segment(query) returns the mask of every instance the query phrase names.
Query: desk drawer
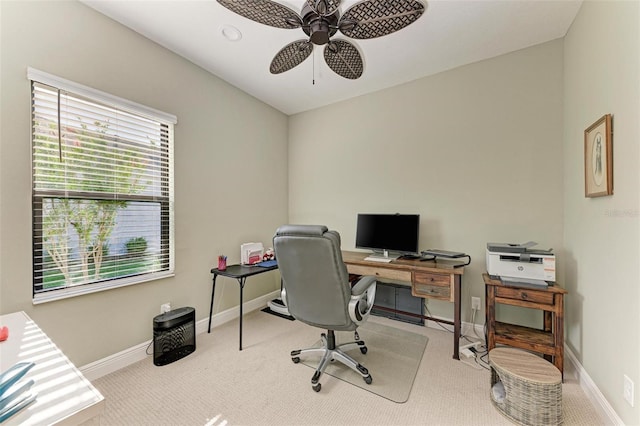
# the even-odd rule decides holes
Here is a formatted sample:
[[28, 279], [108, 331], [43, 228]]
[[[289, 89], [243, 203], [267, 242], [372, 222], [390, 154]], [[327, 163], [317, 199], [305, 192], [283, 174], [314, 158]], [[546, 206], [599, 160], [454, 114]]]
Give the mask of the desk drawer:
[[509, 299], [514, 299], [520, 301], [526, 301], [549, 305], [554, 305], [554, 294], [549, 292], [542, 291], [538, 291], [534, 289], [511, 288], [496, 286], [496, 297], [499, 297]]
[[385, 278], [394, 281], [400, 281], [411, 282], [411, 272], [384, 268], [373, 267], [358, 265], [351, 265], [347, 264], [347, 269], [350, 274], [361, 275], [368, 275], [375, 276], [381, 278]]
[[452, 276], [448, 274], [442, 274], [423, 272], [415, 272], [414, 281], [412, 287], [412, 294], [417, 297], [430, 298], [451, 301], [452, 299]]

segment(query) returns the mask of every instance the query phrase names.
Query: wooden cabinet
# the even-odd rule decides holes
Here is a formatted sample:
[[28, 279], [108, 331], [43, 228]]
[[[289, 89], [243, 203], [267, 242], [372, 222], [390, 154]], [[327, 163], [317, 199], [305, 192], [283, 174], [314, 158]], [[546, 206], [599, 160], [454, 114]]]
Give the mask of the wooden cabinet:
[[[556, 285], [545, 288], [530, 288], [506, 286], [498, 279], [492, 279], [486, 272], [483, 277], [485, 283], [486, 295], [487, 346], [489, 351], [499, 344], [520, 348], [543, 354], [545, 358], [551, 362], [562, 372], [564, 359], [564, 295], [568, 292]], [[496, 303], [541, 310], [543, 311], [543, 324], [539, 329], [500, 322], [496, 320], [495, 307]]]

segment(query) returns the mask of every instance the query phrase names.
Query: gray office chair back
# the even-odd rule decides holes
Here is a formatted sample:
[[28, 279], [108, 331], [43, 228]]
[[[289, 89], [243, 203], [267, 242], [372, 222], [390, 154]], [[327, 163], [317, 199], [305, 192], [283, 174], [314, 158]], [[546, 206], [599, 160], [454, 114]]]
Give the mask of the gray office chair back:
[[[368, 351], [364, 341], [360, 339], [356, 328], [368, 318], [375, 300], [376, 276], [361, 277], [352, 287], [346, 267], [343, 261], [340, 246], [340, 237], [337, 232], [328, 230], [326, 226], [306, 225], [284, 225], [277, 230], [273, 240], [275, 253], [283, 281], [283, 300], [292, 316], [302, 322], [315, 327], [327, 329], [326, 333], [321, 334], [321, 346], [290, 351], [293, 363], [299, 363], [302, 357], [309, 355], [321, 356], [320, 362], [311, 380], [312, 389], [317, 392], [321, 389], [320, 377], [331, 362], [338, 361], [361, 375], [366, 384], [371, 384], [373, 379], [366, 368], [344, 351], [358, 348], [363, 355]], [[354, 331], [354, 342], [338, 343], [334, 331]]]
[[283, 281], [286, 303], [290, 313], [293, 317], [312, 326], [340, 331], [348, 331], [357, 329], [357, 324], [350, 318], [348, 306], [352, 294], [347, 270], [342, 258], [340, 237], [338, 233], [320, 225], [285, 225], [278, 229], [273, 240], [276, 258], [290, 260], [279, 262], [279, 267]]

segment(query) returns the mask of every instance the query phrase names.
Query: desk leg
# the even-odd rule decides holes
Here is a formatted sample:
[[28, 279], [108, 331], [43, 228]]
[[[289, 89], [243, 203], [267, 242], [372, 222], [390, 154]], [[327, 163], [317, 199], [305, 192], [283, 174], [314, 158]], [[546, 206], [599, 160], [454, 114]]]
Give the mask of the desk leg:
[[239, 349], [241, 352], [242, 348], [242, 339], [243, 317], [243, 289], [246, 279], [247, 278], [240, 278], [239, 277], [238, 282], [240, 286], [240, 290], [239, 313]]
[[459, 361], [459, 342], [461, 331], [461, 279], [462, 281], [461, 275], [455, 275], [454, 302], [454, 349], [453, 358]]
[[215, 273], [213, 277], [212, 289], [210, 307], [210, 312], [208, 324], [208, 333], [210, 333], [212, 318], [212, 314], [214, 301], [214, 297], [216, 280], [217, 275]]

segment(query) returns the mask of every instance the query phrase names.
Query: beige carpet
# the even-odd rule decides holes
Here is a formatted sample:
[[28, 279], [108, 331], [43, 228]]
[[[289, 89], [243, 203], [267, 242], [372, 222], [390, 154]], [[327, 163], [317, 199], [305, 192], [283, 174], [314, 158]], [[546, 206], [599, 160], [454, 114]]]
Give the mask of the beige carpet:
[[[451, 359], [452, 335], [444, 331], [373, 317], [368, 320], [424, 335], [429, 339], [408, 400], [401, 405], [327, 375], [323, 379], [322, 392], [316, 393], [310, 387], [310, 369], [291, 362], [289, 353], [293, 349], [303, 347], [318, 338], [317, 330], [298, 321], [290, 321], [257, 311], [244, 315], [244, 351], [238, 351], [238, 320], [233, 321], [213, 329], [211, 334], [198, 334], [196, 351], [181, 360], [162, 367], [154, 366], [151, 357], [96, 380], [94, 384], [106, 397], [106, 407], [103, 414], [86, 425], [408, 425], [512, 425], [509, 421], [495, 410], [489, 399], [490, 377], [488, 370]], [[566, 425], [601, 425], [605, 423], [575, 380], [566, 377], [563, 387], [563, 405]]]
[[[426, 336], [371, 321], [368, 321], [358, 328], [359, 336], [365, 343], [368, 349], [367, 354], [362, 354], [358, 348], [346, 352], [353, 358], [368, 369], [373, 380], [372, 384], [366, 384], [361, 375], [339, 362], [332, 363], [327, 366], [325, 373], [397, 403], [403, 403], [407, 401], [428, 340]], [[354, 337], [353, 332], [336, 332], [337, 344], [352, 342]], [[313, 355], [305, 357], [300, 363], [316, 369], [321, 357]], [[315, 344], [307, 347], [320, 347], [320, 340]], [[320, 383], [325, 382], [321, 376]]]

